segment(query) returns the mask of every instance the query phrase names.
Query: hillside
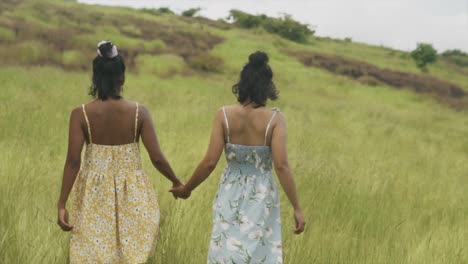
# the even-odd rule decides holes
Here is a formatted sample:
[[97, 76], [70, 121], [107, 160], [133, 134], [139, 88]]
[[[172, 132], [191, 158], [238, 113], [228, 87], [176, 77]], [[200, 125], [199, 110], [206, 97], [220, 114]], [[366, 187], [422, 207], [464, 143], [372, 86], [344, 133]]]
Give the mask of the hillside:
[[[304, 43], [295, 43], [261, 28], [243, 29], [223, 21], [186, 17], [159, 11], [85, 5], [69, 1], [37, 0], [1, 0], [0, 8], [0, 128], [0, 263], [66, 263], [67, 237], [56, 225], [55, 208], [66, 151], [68, 121], [70, 109], [89, 100], [90, 68], [97, 42], [104, 39], [113, 41], [125, 57], [128, 70], [124, 96], [147, 106], [151, 111], [162, 147], [180, 177], [187, 179], [206, 149], [213, 114], [222, 104], [235, 104], [231, 89], [248, 55], [255, 50], [265, 50], [269, 55], [281, 99], [269, 105], [279, 107], [287, 118], [289, 133], [288, 146], [289, 156], [308, 223], [306, 234], [298, 237], [291, 233], [292, 219], [290, 205], [282, 194], [282, 214], [285, 260], [289, 264], [333, 263], [468, 263], [468, 177], [468, 147], [466, 111], [468, 107], [468, 69], [441, 58], [424, 73], [418, 69], [407, 52], [342, 40], [310, 36]], [[158, 190], [162, 215], [160, 239], [154, 263], [205, 263], [211, 226], [211, 204], [225, 162], [221, 162], [213, 174], [188, 201], [175, 201], [166, 192], [170, 185], [151, 167], [147, 157], [143, 155], [146, 169]]]

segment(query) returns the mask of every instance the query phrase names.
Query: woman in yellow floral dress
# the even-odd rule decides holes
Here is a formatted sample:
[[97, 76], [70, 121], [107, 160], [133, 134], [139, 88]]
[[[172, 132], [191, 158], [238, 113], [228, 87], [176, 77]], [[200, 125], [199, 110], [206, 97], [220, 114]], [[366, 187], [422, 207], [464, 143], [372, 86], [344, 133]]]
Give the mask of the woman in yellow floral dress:
[[[70, 242], [70, 263], [129, 264], [145, 263], [154, 252], [157, 240], [159, 221], [159, 206], [150, 179], [144, 171], [141, 162], [138, 140], [141, 138], [154, 166], [177, 187], [181, 184], [160, 149], [149, 111], [144, 106], [126, 100], [120, 95], [125, 78], [125, 65], [123, 59], [118, 53], [116, 46], [106, 40], [98, 44], [97, 56], [93, 61], [93, 84], [89, 93], [97, 99], [87, 104], [76, 108], [72, 111], [70, 120], [68, 152], [64, 170], [61, 193], [58, 203], [58, 224], [65, 231], [71, 231]], [[65, 205], [71, 192], [72, 193], [70, 219]], [[87, 142], [83, 163], [81, 159], [81, 153], [84, 143]]]

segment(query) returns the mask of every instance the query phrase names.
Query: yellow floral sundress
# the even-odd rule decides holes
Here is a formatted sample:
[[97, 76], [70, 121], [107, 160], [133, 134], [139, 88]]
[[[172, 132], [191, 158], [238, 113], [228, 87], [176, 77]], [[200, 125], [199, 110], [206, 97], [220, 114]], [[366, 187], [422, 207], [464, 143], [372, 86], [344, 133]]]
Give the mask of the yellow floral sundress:
[[142, 166], [139, 148], [137, 141], [138, 103], [136, 103], [134, 142], [121, 145], [101, 145], [92, 143], [91, 129], [84, 105], [82, 107], [88, 130], [89, 142], [86, 146], [83, 162], [73, 187], [72, 204], [70, 215], [70, 221], [74, 227], [71, 232], [70, 241], [70, 263], [75, 264], [95, 263], [100, 264], [130, 264], [145, 263], [149, 257], [153, 255], [156, 247], [160, 215], [158, 202], [150, 180]]

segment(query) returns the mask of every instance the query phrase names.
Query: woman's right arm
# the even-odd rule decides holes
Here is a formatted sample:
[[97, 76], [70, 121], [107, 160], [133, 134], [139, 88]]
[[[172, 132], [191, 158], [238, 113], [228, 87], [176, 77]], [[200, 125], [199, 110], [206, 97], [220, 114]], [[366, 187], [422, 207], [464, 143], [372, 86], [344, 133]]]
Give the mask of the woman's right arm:
[[272, 131], [272, 135], [271, 142], [273, 163], [274, 163], [276, 173], [283, 188], [288, 198], [294, 209], [294, 217], [296, 222], [296, 226], [294, 231], [297, 235], [304, 231], [305, 222], [297, 195], [294, 179], [291, 172], [287, 156], [286, 140], [287, 136], [286, 129], [286, 124], [285, 119], [282, 113], [279, 113], [276, 121]]
[[61, 191], [57, 205], [58, 213], [58, 225], [65, 231], [70, 231], [73, 227], [69, 224], [68, 217], [68, 212], [66, 208], [66, 203], [80, 168], [81, 162], [81, 152], [85, 141], [85, 137], [81, 125], [81, 119], [84, 117], [80, 106], [71, 111], [69, 127], [68, 148], [66, 160], [64, 167]]
[[177, 178], [168, 161], [160, 148], [155, 129], [152, 120], [151, 116], [149, 112], [144, 106], [140, 105], [141, 134], [141, 138], [150, 158], [152, 163], [157, 170], [173, 183], [173, 187], [181, 186], [182, 184], [178, 178]]

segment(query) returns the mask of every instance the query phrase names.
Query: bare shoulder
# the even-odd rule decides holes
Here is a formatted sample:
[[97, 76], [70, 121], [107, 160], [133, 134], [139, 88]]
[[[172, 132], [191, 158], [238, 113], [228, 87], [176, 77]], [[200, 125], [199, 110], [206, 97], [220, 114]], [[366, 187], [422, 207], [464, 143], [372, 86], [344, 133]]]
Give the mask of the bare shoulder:
[[138, 103], [139, 113], [139, 115], [142, 119], [149, 118], [151, 115], [149, 110], [145, 105]]
[[229, 106], [222, 106], [220, 107], [215, 111], [214, 115], [214, 119], [217, 120], [222, 120], [220, 119], [224, 120], [224, 113], [226, 112], [227, 115], [227, 107]]
[[72, 109], [70, 114], [70, 118], [73, 119], [80, 120], [83, 115], [83, 105], [79, 105], [81, 106], [77, 106]]
[[283, 120], [284, 122], [285, 118], [285, 116], [278, 108], [274, 108], [271, 110], [276, 111], [276, 116], [278, 120]]
[[222, 111], [223, 111], [223, 107], [227, 112], [233, 111], [234, 109], [234, 111], [239, 108], [239, 105], [224, 105], [220, 107], [219, 110]]
[[134, 102], [137, 103], [140, 111], [145, 112], [149, 112], [148, 108], [144, 105], [140, 103]]
[[273, 128], [274, 128], [278, 126], [285, 127], [286, 125], [286, 119], [284, 115], [281, 111], [272, 109], [272, 110], [277, 111], [276, 114], [276, 116], [273, 121]]
[[229, 115], [229, 113], [233, 113], [232, 112], [237, 110], [239, 106], [237, 105], [224, 105], [220, 107], [219, 107], [215, 114], [217, 115], [221, 113], [222, 115], [224, 111], [227, 115]]

